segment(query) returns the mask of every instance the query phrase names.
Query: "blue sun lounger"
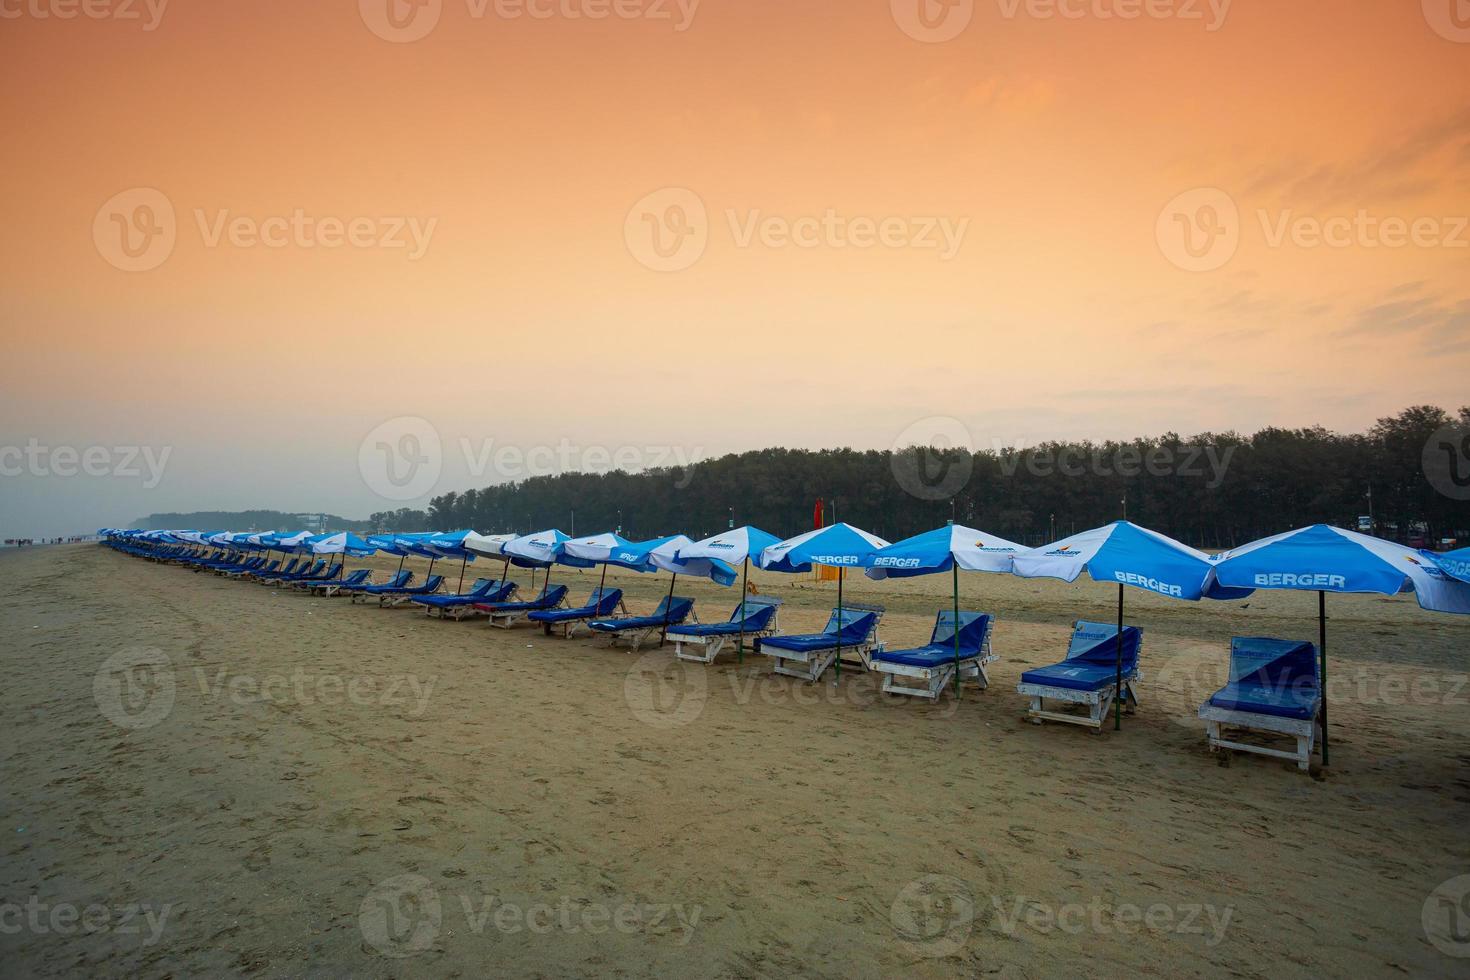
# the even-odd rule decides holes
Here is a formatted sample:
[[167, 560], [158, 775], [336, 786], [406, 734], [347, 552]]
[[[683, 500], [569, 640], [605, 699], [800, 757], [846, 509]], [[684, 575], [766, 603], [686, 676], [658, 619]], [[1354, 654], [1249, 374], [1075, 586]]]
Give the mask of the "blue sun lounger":
[[[882, 689], [885, 693], [913, 695], [934, 700], [954, 681], [957, 669], [961, 679], [978, 680], [981, 689], [988, 688], [989, 680], [985, 666], [999, 658], [992, 652], [990, 639], [993, 617], [988, 614], [964, 611], [959, 612], [958, 630], [954, 611], [946, 610], [938, 613], [929, 644], [909, 650], [876, 650], [872, 656], [872, 669], [885, 675]], [[958, 632], [958, 659], [955, 640]]]
[[[1210, 697], [1199, 709], [1199, 716], [1206, 721], [1210, 750], [1236, 750], [1296, 761], [1300, 769], [1307, 770], [1321, 730], [1322, 698], [1317, 647], [1311, 642], [1236, 636], [1231, 642], [1229, 682]], [[1222, 737], [1224, 726], [1296, 738], [1296, 751], [1288, 751]]]
[[857, 656], [863, 669], [870, 669], [871, 653], [878, 641], [878, 628], [884, 611], [882, 606], [854, 604], [833, 610], [823, 631], [815, 634], [781, 635], [758, 639], [754, 650], [776, 659], [773, 672], [811, 682], [816, 681], [835, 662], [839, 651]]
[[413, 598], [437, 594], [444, 581], [444, 576], [436, 574], [428, 577], [422, 585], [414, 587], [367, 586], [356, 589], [351, 596], [352, 603], [366, 603], [374, 600], [383, 608], [391, 608], [410, 602]]
[[469, 616], [479, 615], [474, 605], [480, 602], [508, 601], [518, 588], [517, 583], [483, 578], [475, 581], [470, 590], [457, 594], [431, 595], [410, 599], [413, 604], [424, 607], [428, 616], [444, 619], [451, 618], [457, 621]]
[[569, 638], [590, 620], [608, 617], [620, 609], [626, 613], [622, 589], [594, 589], [585, 603], [580, 607], [533, 611], [527, 614], [527, 620], [542, 624], [545, 635], [551, 636], [554, 629], [560, 627], [564, 638]]
[[[737, 640], [742, 634], [755, 640], [772, 635], [777, 631], [777, 615], [783, 600], [773, 597], [762, 596], [745, 598], [743, 616], [740, 604], [736, 606], [727, 622], [700, 624], [684, 624], [668, 630], [668, 638], [674, 641], [676, 658], [693, 662], [712, 663], [725, 646], [733, 639]], [[695, 648], [688, 652], [684, 651], [686, 646]]]
[[[1049, 720], [1082, 725], [1101, 733], [1110, 708], [1119, 694], [1116, 681], [1118, 644], [1118, 630], [1115, 624], [1078, 621], [1074, 625], [1066, 659], [1059, 663], [1023, 672], [1017, 691], [1033, 698], [1025, 718], [1036, 724]], [[1126, 626], [1123, 632], [1122, 673], [1124, 706], [1135, 707], [1139, 703], [1133, 686], [1140, 676], [1138, 664], [1143, 632], [1137, 627]], [[1045, 698], [1088, 707], [1087, 715], [1045, 710]]]
[[653, 633], [685, 622], [694, 614], [694, 599], [685, 597], [673, 597], [665, 596], [652, 615], [642, 616], [595, 619], [588, 623], [589, 628], [608, 639], [610, 645], [614, 645], [621, 639], [628, 641], [631, 650], [636, 651], [644, 640]]
[[274, 573], [280, 566], [280, 560], [276, 559], [248, 568], [242, 568], [224, 572], [227, 577], [239, 578], [240, 577], [265, 575]]
[[260, 584], [284, 584], [300, 580], [309, 576], [316, 577], [326, 569], [327, 559], [319, 559], [313, 564], [305, 563], [292, 572], [258, 576], [255, 581]]
[[338, 585], [337, 593], [343, 595], [350, 595], [365, 588], [376, 587], [389, 589], [406, 587], [414, 576], [414, 572], [407, 570], [399, 570], [389, 580], [376, 586], [369, 581], [365, 581], [351, 585]]
[[475, 604], [475, 611], [487, 617], [491, 626], [508, 629], [512, 627], [516, 621], [534, 612], [550, 611], [559, 609], [565, 604], [568, 588], [564, 584], [548, 588], [544, 587], [539, 595], [533, 600], [516, 602], [504, 601], [497, 602], [483, 601]]
[[304, 587], [314, 594], [329, 597], [337, 594], [345, 588], [349, 590], [356, 587], [369, 584], [371, 569], [356, 569], [353, 573], [342, 578], [319, 582], [303, 582]]

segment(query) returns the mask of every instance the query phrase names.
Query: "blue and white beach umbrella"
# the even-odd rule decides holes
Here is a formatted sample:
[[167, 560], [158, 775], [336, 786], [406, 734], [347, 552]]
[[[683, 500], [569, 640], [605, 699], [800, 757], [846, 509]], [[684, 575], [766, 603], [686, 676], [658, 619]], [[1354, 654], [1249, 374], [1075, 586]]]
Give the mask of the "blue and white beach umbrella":
[[1329, 592], [1395, 594], [1413, 592], [1421, 607], [1438, 612], [1470, 614], [1470, 586], [1453, 578], [1437, 562], [1410, 548], [1364, 534], [1327, 525], [1316, 525], [1271, 536], [1236, 548], [1220, 556], [1216, 572], [1221, 583], [1263, 589], [1314, 591], [1319, 595], [1319, 669], [1322, 687], [1323, 765], [1328, 764], [1326, 651], [1327, 644], [1325, 595]]
[[[745, 620], [745, 599], [749, 592], [749, 567], [752, 560], [758, 561], [761, 554], [766, 548], [779, 543], [779, 537], [754, 526], [746, 525], [692, 543], [680, 550], [679, 558], [686, 560], [707, 560], [720, 562], [732, 567], [739, 565], [742, 571], [741, 621]], [[742, 663], [745, 638], [742, 631], [738, 637], [737, 656]]]
[[[811, 571], [817, 565], [838, 568], [838, 573], [837, 622], [842, 623], [843, 587], [846, 568], [864, 566], [876, 552], [888, 546], [890, 542], [854, 526], [839, 522], [777, 543], [764, 549], [758, 560], [759, 567], [766, 570], [794, 573]], [[834, 672], [840, 678], [841, 652], [841, 632], [839, 628]]]
[[1422, 552], [1428, 557], [1446, 574], [1460, 582], [1470, 583], [1470, 548], [1465, 548], [1445, 553]]
[[1013, 556], [1013, 573], [1024, 578], [1049, 577], [1073, 583], [1085, 570], [1094, 581], [1118, 583], [1118, 648], [1115, 729], [1120, 728], [1123, 704], [1121, 676], [1124, 620], [1124, 585], [1174, 598], [1193, 601], [1203, 598], [1238, 599], [1250, 595], [1251, 588], [1227, 589], [1216, 580], [1216, 567], [1210, 556], [1163, 534], [1125, 521], [1118, 521]]
[[510, 556], [512, 563], [520, 567], [543, 568], [547, 570], [543, 589], [549, 585], [552, 564], [560, 564], [581, 568], [592, 568], [597, 563], [566, 553], [565, 543], [572, 539], [556, 528], [542, 531], [514, 538], [502, 546], [503, 554]]
[[[899, 541], [874, 553], [868, 561], [866, 575], [873, 580], [951, 572], [955, 622], [959, 623], [959, 569], [1005, 574], [1012, 571], [1013, 557], [1028, 550], [1023, 546], [987, 532], [952, 524]], [[955, 629], [955, 692], [960, 693], [960, 629]]]

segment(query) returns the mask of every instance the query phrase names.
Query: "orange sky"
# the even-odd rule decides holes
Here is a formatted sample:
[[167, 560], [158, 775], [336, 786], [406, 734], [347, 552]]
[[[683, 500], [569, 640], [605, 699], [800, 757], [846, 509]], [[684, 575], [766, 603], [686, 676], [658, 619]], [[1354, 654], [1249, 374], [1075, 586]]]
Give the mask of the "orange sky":
[[[677, 447], [692, 456], [770, 445], [888, 447], [910, 424], [933, 415], [960, 419], [975, 445], [1317, 423], [1352, 431], [1411, 403], [1464, 404], [1470, 344], [1470, 29], [1450, 17], [1453, 1], [1333, 4], [1258, 0], [986, 0], [925, 1], [935, 33], [967, 23], [950, 41], [918, 40], [917, 0], [455, 0], [391, 1], [418, 41], [387, 41], [385, 1], [128, 4], [140, 18], [61, 16], [68, 0], [0, 0], [0, 70], [6, 121], [0, 310], [6, 365], [0, 444], [171, 446], [168, 472], [155, 489], [127, 480], [0, 477], [0, 531], [48, 533], [128, 521], [149, 511], [256, 505], [362, 514], [389, 506], [359, 476], [358, 448], [369, 429], [399, 414], [428, 418], [446, 445], [440, 492], [492, 481], [466, 467], [458, 444]], [[423, 248], [325, 247], [310, 235], [267, 248], [247, 233], [298, 212], [315, 222], [371, 219], [373, 241], [400, 219], [430, 231]], [[693, 192], [704, 252], [678, 271], [655, 271], [647, 230], [671, 214], [634, 205], [668, 187]], [[136, 218], [137, 188], [154, 188], [174, 211], [172, 252], [147, 271], [122, 271], [121, 222]], [[900, 220], [894, 243], [861, 248], [823, 228], [808, 248], [742, 237], [753, 219], [785, 226], [830, 213], [842, 224]], [[1199, 187], [1222, 190], [1238, 215], [1198, 260], [1182, 249], [1184, 227], [1202, 237]], [[932, 222], [962, 231], [952, 255], [908, 240]], [[1341, 247], [1313, 243], [1311, 222], [1346, 221]], [[1417, 241], [1384, 244], [1383, 219], [1417, 229]], [[211, 237], [239, 217], [247, 238]]]

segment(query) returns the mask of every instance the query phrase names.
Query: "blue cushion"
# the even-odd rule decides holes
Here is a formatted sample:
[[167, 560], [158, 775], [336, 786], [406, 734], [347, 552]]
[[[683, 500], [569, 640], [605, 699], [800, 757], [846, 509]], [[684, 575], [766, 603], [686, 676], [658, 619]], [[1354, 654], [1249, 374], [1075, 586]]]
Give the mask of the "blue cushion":
[[1245, 682], [1231, 682], [1211, 696], [1208, 703], [1212, 706], [1227, 710], [1248, 712], [1287, 718], [1309, 719], [1315, 716], [1319, 698], [1316, 688], [1280, 688]]
[[[874, 662], [884, 662], [916, 667], [931, 668], [939, 667], [956, 662], [954, 645], [931, 644], [923, 647], [907, 650], [887, 651], [875, 654], [873, 658]], [[962, 647], [960, 653], [960, 661], [978, 658], [980, 651]]]
[[[1022, 683], [1086, 691], [1099, 691], [1113, 684], [1116, 679], [1116, 667], [1112, 665], [1089, 663], [1064, 662], [1024, 672], [1021, 677]], [[1125, 667], [1124, 676], [1128, 676], [1129, 672]]]

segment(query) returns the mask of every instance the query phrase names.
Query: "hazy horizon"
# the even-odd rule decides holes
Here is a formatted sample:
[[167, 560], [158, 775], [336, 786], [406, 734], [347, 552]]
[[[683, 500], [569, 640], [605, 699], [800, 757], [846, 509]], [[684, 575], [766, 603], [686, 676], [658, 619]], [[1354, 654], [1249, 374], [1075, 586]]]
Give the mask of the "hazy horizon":
[[[1314, 425], [1356, 433], [1410, 405], [1462, 406], [1470, 357], [1470, 33], [1433, 1], [1330, 8], [1233, 1], [1146, 4], [1013, 2], [918, 6], [919, 0], [623, 4], [579, 0], [399, 5], [397, 0], [309, 8], [270, 0], [242, 7], [137, 4], [138, 18], [52, 15], [45, 2], [18, 8], [0, 36], [0, 79], [14, 137], [0, 146], [7, 182], [0, 312], [8, 370], [0, 399], [0, 537], [75, 534], [165, 511], [301, 508], [356, 517], [535, 472], [527, 453], [590, 468], [631, 446], [643, 466], [775, 446], [887, 448], [910, 438], [969, 439], [975, 447]], [[383, 461], [429, 458], [436, 437], [440, 464], [431, 486], [405, 499], [434, 467], [408, 467], [384, 484]]]

